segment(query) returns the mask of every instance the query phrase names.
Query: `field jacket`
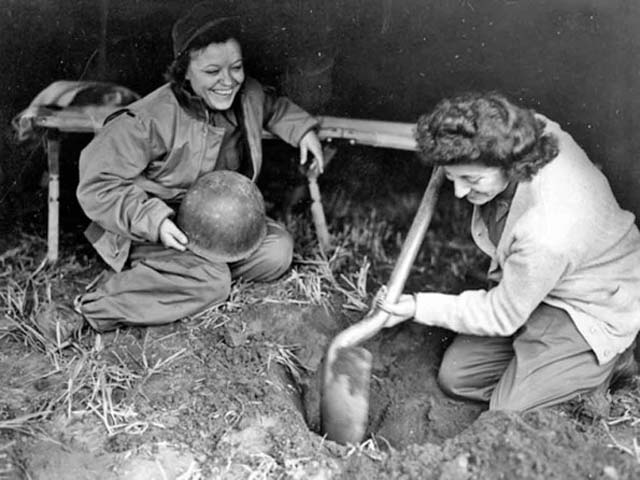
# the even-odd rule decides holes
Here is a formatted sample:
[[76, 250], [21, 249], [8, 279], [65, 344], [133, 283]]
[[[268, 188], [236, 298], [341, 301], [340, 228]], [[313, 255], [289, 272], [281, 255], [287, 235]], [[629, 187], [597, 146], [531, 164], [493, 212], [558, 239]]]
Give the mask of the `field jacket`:
[[426, 324], [444, 327], [460, 333], [488, 336], [511, 336], [525, 323], [535, 308], [543, 302], [566, 311], [595, 354], [601, 364], [607, 363], [631, 344], [640, 329], [640, 236], [633, 214], [622, 209], [616, 201], [607, 180], [570, 136], [555, 123], [541, 117], [547, 122], [547, 130], [559, 139], [559, 154], [530, 180], [518, 183], [506, 221], [505, 227], [497, 247], [489, 240], [487, 229], [478, 207], [474, 208], [471, 229], [474, 242], [492, 258], [489, 275], [499, 283], [490, 290], [473, 290], [454, 295], [435, 293], [417, 293], [416, 319]]
[[[141, 242], [159, 242], [159, 225], [164, 219], [176, 213], [168, 204], [176, 204], [201, 174], [214, 170], [225, 130], [208, 122], [209, 115], [202, 102], [202, 109], [187, 108], [179, 102], [171, 86], [166, 84], [129, 106], [119, 115], [104, 126], [80, 155], [77, 197], [86, 215], [93, 221], [85, 233], [102, 258], [116, 271], [121, 271], [128, 257], [132, 241]], [[249, 176], [255, 181], [262, 167], [262, 130], [266, 130], [296, 147], [301, 139], [317, 123], [310, 115], [286, 98], [272, 96], [255, 80], [247, 78], [239, 94], [241, 126], [251, 169]]]

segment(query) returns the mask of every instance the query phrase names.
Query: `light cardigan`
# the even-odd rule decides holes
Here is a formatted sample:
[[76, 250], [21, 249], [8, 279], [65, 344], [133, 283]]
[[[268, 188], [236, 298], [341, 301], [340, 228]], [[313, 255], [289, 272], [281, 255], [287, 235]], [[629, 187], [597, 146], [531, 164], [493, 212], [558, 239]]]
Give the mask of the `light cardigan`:
[[487, 228], [480, 214], [479, 207], [474, 207], [471, 228], [474, 241], [492, 259], [488, 274], [500, 282], [490, 290], [469, 290], [457, 295], [434, 293], [416, 293], [416, 320], [425, 324], [442, 327], [461, 333], [486, 336], [510, 336], [525, 323], [535, 308], [542, 302], [566, 311], [594, 352], [600, 364], [607, 363], [631, 344], [640, 329], [640, 236], [633, 214], [622, 209], [615, 199], [607, 180], [570, 136], [555, 123], [541, 116], [546, 123], [546, 131], [555, 134], [559, 142], [559, 154], [530, 180], [518, 184], [500, 241], [496, 249], [489, 239]]

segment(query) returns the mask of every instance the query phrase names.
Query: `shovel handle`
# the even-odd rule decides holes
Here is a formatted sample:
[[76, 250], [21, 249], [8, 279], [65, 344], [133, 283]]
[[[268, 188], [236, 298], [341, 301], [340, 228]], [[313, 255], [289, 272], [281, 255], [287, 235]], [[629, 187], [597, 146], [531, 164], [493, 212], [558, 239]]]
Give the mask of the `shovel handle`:
[[[392, 303], [396, 303], [402, 293], [411, 268], [420, 249], [424, 236], [433, 216], [440, 188], [444, 180], [444, 172], [442, 167], [436, 167], [432, 174], [400, 253], [387, 285], [386, 300]], [[367, 340], [373, 336], [381, 329], [389, 318], [389, 314], [379, 309], [374, 305], [368, 315], [362, 320], [339, 333], [334, 339], [329, 349], [330, 361], [337, 348], [350, 347]]]
[[409, 231], [406, 237], [392, 273], [387, 285], [387, 289], [386, 300], [393, 304], [400, 298], [410, 271], [413, 264], [419, 251], [426, 232], [433, 216], [440, 188], [444, 180], [444, 172], [442, 167], [436, 167], [433, 171]]

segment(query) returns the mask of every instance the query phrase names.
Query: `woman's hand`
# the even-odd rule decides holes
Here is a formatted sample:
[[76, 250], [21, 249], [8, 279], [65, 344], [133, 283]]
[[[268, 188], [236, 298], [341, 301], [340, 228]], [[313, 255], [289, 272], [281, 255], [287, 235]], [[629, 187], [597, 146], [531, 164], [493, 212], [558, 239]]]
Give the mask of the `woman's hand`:
[[389, 303], [385, 300], [384, 296], [376, 301], [378, 308], [390, 314], [390, 316], [384, 326], [386, 328], [392, 327], [400, 323], [415, 317], [416, 311], [416, 303], [414, 295], [408, 294], [402, 294], [396, 303]]
[[175, 249], [179, 251], [185, 251], [188, 241], [187, 237], [176, 225], [171, 219], [167, 218], [161, 222], [159, 229], [159, 238], [161, 243], [166, 247]]
[[300, 165], [306, 165], [310, 151], [313, 156], [314, 160], [310, 168], [318, 174], [322, 174], [324, 167], [324, 159], [322, 147], [319, 138], [314, 130], [309, 130], [301, 139], [299, 143], [300, 153]]

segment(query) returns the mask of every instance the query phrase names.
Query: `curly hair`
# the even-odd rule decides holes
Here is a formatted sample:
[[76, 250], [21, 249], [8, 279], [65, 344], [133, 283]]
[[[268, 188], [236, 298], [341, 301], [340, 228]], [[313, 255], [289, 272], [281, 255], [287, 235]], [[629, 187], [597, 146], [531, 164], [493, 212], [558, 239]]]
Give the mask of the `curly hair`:
[[543, 132], [545, 125], [544, 121], [535, 117], [534, 111], [516, 106], [499, 93], [468, 93], [454, 98], [441, 100], [431, 113], [421, 116], [417, 122], [416, 137], [420, 156], [427, 163], [436, 165], [477, 164], [502, 167], [510, 179], [517, 181], [529, 180], [558, 154], [558, 141], [554, 135]]

